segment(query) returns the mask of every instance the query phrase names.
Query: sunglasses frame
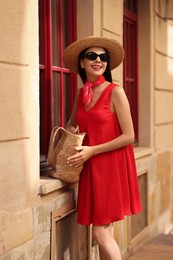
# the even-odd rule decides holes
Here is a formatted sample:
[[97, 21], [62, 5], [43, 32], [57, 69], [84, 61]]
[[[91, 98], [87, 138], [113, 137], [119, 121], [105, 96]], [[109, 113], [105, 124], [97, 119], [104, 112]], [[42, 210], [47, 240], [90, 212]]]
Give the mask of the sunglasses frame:
[[[84, 57], [85, 57], [89, 60], [93, 61], [97, 59], [98, 56], [102, 62], [108, 62], [110, 58], [110, 56], [106, 53], [96, 54], [98, 53], [93, 52], [89, 52], [85, 54]], [[92, 58], [88, 55], [92, 55], [91, 54], [95, 56], [95, 57]], [[103, 58], [101, 57], [105, 57], [106, 59], [106, 60]]]

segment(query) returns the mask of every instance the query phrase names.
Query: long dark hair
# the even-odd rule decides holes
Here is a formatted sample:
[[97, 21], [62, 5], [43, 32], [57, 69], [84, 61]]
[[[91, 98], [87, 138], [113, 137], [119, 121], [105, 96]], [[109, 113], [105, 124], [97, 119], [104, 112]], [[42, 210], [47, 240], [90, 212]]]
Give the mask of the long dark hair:
[[[86, 49], [85, 49], [79, 54], [78, 61], [78, 68], [79, 74], [84, 84], [86, 81], [86, 73], [84, 68], [81, 68], [81, 67], [80, 63], [82, 59], [84, 59], [85, 54], [88, 48]], [[109, 62], [108, 60], [107, 65], [105, 72], [103, 73], [103, 77], [104, 76], [106, 81], [108, 81], [112, 83], [112, 76], [110, 68], [110, 60]], [[105, 48], [105, 50], [108, 55], [108, 52]], [[110, 58], [111, 60], [111, 57]]]

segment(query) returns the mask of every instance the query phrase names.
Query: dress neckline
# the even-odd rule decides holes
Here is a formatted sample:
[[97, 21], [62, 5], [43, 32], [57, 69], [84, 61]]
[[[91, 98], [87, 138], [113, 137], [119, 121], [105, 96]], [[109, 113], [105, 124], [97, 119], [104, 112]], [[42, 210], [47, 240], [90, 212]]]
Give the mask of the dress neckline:
[[109, 83], [103, 90], [98, 98], [94, 104], [90, 107], [88, 108], [90, 109], [86, 109], [85, 105], [83, 105], [83, 108], [86, 113], [90, 112], [98, 103], [106, 90], [111, 86], [113, 85], [116, 86], [114, 83]]

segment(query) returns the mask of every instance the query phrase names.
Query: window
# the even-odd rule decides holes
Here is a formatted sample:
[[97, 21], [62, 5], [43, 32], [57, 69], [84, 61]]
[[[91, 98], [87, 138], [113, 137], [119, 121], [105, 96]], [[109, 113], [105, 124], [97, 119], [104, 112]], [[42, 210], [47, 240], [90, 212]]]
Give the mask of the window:
[[63, 52], [67, 45], [76, 40], [76, 0], [39, 0], [39, 41], [40, 75], [40, 144], [41, 164], [43, 167], [46, 158], [51, 130], [55, 126], [64, 126], [69, 118], [74, 98], [76, 83], [76, 76], [63, 66]]
[[124, 14], [123, 43], [125, 52], [124, 67], [124, 87], [130, 104], [135, 134], [135, 143], [137, 143], [138, 139], [138, 93], [137, 72], [137, 0], [125, 0], [124, 3]]

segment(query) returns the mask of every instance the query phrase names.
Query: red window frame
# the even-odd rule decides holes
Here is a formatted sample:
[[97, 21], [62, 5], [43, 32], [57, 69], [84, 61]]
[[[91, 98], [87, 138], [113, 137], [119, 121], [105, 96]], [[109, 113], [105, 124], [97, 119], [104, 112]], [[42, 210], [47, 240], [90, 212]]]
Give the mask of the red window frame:
[[138, 75], [137, 54], [137, 0], [125, 0], [124, 3], [124, 11], [123, 32], [123, 43], [125, 52], [124, 67], [124, 88], [128, 98], [130, 105], [132, 116], [134, 126], [135, 138], [135, 143], [139, 142], [138, 141]]
[[[63, 54], [65, 47], [76, 39], [77, 32], [76, 30], [77, 26], [76, 15], [76, 0], [39, 0], [39, 43], [40, 63], [39, 67], [40, 71], [40, 146], [41, 162], [45, 162], [46, 158], [51, 130], [55, 125], [64, 126], [70, 115], [74, 99], [75, 91], [77, 84], [76, 76], [63, 66]], [[68, 83], [68, 86], [65, 84]]]

